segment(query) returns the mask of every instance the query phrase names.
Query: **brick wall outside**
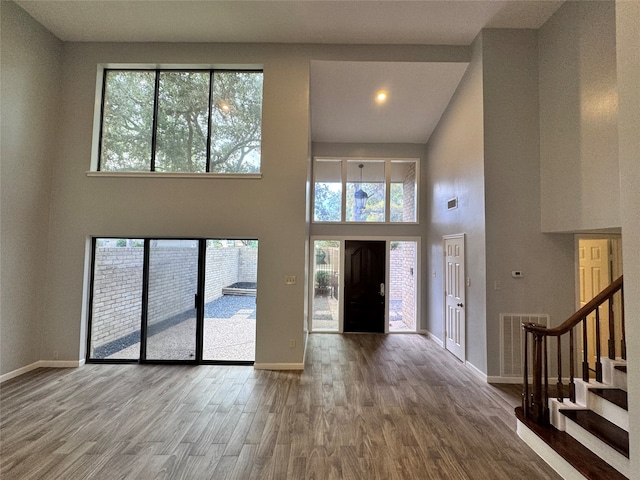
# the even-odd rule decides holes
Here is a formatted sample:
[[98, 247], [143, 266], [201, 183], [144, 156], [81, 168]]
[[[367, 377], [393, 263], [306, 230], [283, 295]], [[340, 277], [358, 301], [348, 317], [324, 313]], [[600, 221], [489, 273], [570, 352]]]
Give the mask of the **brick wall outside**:
[[398, 242], [398, 246], [390, 251], [390, 261], [389, 274], [390, 278], [389, 293], [389, 301], [402, 300], [402, 317], [403, 321], [409, 328], [413, 329], [416, 325], [415, 321], [416, 315], [415, 307], [416, 273], [416, 267], [415, 263], [416, 255], [416, 242]]
[[237, 282], [257, 282], [257, 261], [258, 249], [246, 247], [227, 247], [225, 248], [208, 248], [206, 258], [206, 269], [205, 302], [207, 303], [218, 298], [222, 295], [222, 288], [226, 287]]
[[243, 248], [245, 247], [239, 249], [238, 274], [238, 282], [257, 282], [258, 248]]
[[148, 325], [152, 325], [194, 308], [195, 296], [197, 289], [198, 246], [189, 247], [170, 247], [150, 248], [149, 277]]
[[[143, 247], [97, 247], [95, 255], [95, 262], [92, 316], [92, 348], [98, 347], [138, 330], [140, 326], [142, 299]], [[164, 247], [150, 249], [150, 275], [148, 313], [149, 323], [154, 324], [194, 308], [194, 296], [197, 289], [197, 269], [198, 251], [197, 247]], [[258, 249], [246, 247], [207, 248], [206, 270], [205, 303], [221, 297], [222, 288], [237, 282], [257, 282], [257, 257]]]
[[390, 255], [389, 280], [390, 283], [389, 288], [389, 300], [402, 300], [402, 289], [404, 274], [402, 266], [403, 262], [403, 252], [401, 248], [396, 248], [391, 250]]
[[238, 272], [239, 248], [207, 248], [206, 265], [205, 304], [222, 296], [222, 288], [237, 282], [238, 280]]
[[402, 289], [403, 320], [406, 325], [412, 329], [416, 328], [416, 314], [415, 307], [416, 301], [415, 297], [416, 291], [416, 268], [415, 261], [417, 254], [416, 250], [417, 242], [402, 242], [402, 268], [405, 273], [405, 281], [403, 282]]
[[105, 247], [96, 248], [94, 278], [92, 312], [92, 347], [94, 348], [126, 335], [140, 328], [143, 266], [143, 248]]
[[406, 177], [405, 178], [403, 184], [403, 221], [416, 221], [415, 217], [416, 213], [415, 205], [416, 199], [415, 197], [416, 193], [416, 163], [412, 162]]

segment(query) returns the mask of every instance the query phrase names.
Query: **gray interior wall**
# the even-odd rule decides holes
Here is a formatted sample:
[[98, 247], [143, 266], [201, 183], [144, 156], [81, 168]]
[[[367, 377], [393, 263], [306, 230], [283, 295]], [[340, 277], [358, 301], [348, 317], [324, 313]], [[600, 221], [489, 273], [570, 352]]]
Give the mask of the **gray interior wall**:
[[[429, 304], [423, 304], [423, 327], [439, 339], [444, 339], [443, 272], [443, 235], [464, 233], [466, 237], [466, 276], [472, 281], [466, 291], [467, 360], [483, 372], [486, 368], [486, 337], [485, 296], [486, 292], [484, 174], [482, 39], [480, 35], [473, 43], [471, 61], [456, 91], [441, 120], [426, 146], [423, 174], [426, 178], [426, 187], [422, 190], [428, 217], [423, 227], [426, 240], [422, 243], [426, 253], [423, 257], [425, 263], [423, 281], [423, 290], [429, 300]], [[458, 196], [458, 209], [447, 211], [447, 200]]]
[[[540, 176], [537, 57], [538, 51], [536, 30], [499, 30], [489, 29], [483, 32], [484, 151], [487, 284], [487, 375], [500, 376], [500, 348], [501, 334], [499, 326], [499, 313], [538, 313], [549, 314], [553, 325], [561, 323], [575, 310], [574, 236], [542, 234], [540, 230]], [[523, 272], [523, 277], [514, 279], [510, 273], [516, 270]], [[495, 281], [500, 282], [500, 290], [496, 289]]]
[[0, 3], [1, 29], [1, 131], [1, 247], [0, 260], [1, 264], [0, 375], [31, 364], [41, 359], [42, 326], [47, 313], [41, 301], [46, 290], [47, 250], [49, 235], [49, 205], [53, 165], [57, 149], [55, 140], [58, 115], [62, 45], [57, 39], [12, 2], [4, 2]]
[[640, 3], [635, 1], [616, 1], [617, 80], [619, 99], [619, 137], [621, 205], [624, 282], [628, 361], [629, 435], [630, 463], [630, 478], [640, 478], [640, 324], [636, 316], [640, 309], [640, 190], [637, 183], [640, 178], [640, 144], [638, 137], [640, 126]]
[[[307, 171], [308, 115], [308, 59], [285, 54], [286, 49], [240, 45], [77, 44], [69, 43], [65, 45], [63, 108], [60, 118], [62, 151], [53, 184], [52, 205], [53, 224], [49, 245], [50, 271], [47, 300], [48, 320], [44, 326], [45, 340], [43, 354], [48, 359], [56, 349], [71, 360], [84, 357], [83, 280], [86, 274], [85, 245], [87, 236], [250, 238], [259, 239], [257, 318], [256, 362], [297, 363], [302, 361], [304, 247], [305, 243], [305, 182]], [[263, 108], [262, 179], [87, 177], [91, 152], [97, 65], [101, 63], [216, 64], [264, 64], [265, 75]], [[284, 285], [284, 275], [295, 275], [300, 281], [295, 285]], [[296, 339], [296, 348], [289, 348], [289, 339]]]
[[539, 31], [540, 119], [542, 189], [542, 229], [549, 232], [568, 231], [586, 231], [620, 226], [620, 219], [617, 114], [615, 15], [614, 1], [590, 1], [586, 2], [566, 2]]
[[[52, 359], [56, 351], [60, 360], [77, 360], [85, 357], [86, 299], [84, 287], [88, 277], [86, 247], [89, 236], [252, 238], [259, 239], [256, 363], [301, 364], [304, 358], [307, 237], [309, 232], [307, 207], [309, 158], [309, 64], [311, 59], [335, 60], [420, 61], [468, 61], [468, 49], [464, 47], [262, 45], [242, 44], [154, 44], [74, 43], [64, 43], [61, 104], [56, 120], [60, 129], [51, 196], [51, 225], [47, 255], [50, 266], [42, 298], [47, 315], [42, 325], [43, 345], [39, 358]], [[97, 65], [105, 63], [236, 65], [263, 65], [265, 74], [263, 112], [262, 179], [168, 178], [126, 178], [86, 176], [91, 158]], [[284, 275], [296, 275], [296, 285], [284, 285]], [[289, 348], [289, 339], [296, 339], [296, 348]]]

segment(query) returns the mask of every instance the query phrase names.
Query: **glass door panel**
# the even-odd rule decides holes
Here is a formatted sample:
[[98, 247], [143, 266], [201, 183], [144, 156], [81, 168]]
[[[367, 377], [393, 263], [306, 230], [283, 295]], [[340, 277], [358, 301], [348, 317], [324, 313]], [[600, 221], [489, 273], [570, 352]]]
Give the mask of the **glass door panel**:
[[198, 285], [198, 240], [177, 240], [169, 239], [167, 240], [151, 240], [149, 250], [146, 337], [146, 360], [196, 361], [196, 297]]
[[205, 266], [203, 349], [203, 360], [215, 362], [253, 362], [255, 358], [258, 241], [254, 240], [232, 240], [210, 239], [206, 243]]
[[311, 327], [312, 331], [339, 331], [339, 297], [340, 291], [339, 286], [340, 264], [340, 241], [332, 240], [314, 240], [314, 258], [313, 271], [314, 287], [312, 301], [312, 314]]
[[91, 325], [89, 347], [89, 358], [97, 360], [138, 360], [140, 356], [140, 329], [142, 302], [144, 239], [95, 238], [93, 254], [93, 267]]
[[390, 247], [389, 284], [388, 290], [389, 318], [389, 331], [393, 332], [402, 331], [416, 331], [417, 327], [416, 317], [417, 283], [417, 260], [418, 244], [414, 241], [391, 241]]

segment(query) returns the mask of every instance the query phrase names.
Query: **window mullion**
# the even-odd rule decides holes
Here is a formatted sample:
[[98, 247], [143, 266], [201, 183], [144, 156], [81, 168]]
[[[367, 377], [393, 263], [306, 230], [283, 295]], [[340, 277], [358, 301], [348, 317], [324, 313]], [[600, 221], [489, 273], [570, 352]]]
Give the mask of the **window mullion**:
[[390, 220], [391, 200], [391, 159], [385, 159], [385, 205], [384, 222], [389, 224]]
[[108, 69], [104, 69], [103, 72], [102, 88], [101, 99], [100, 127], [98, 141], [98, 156], [97, 171], [101, 171], [102, 155], [103, 130], [104, 122], [104, 110], [106, 97], [105, 95], [106, 91], [107, 77]]
[[211, 161], [211, 141], [212, 111], [213, 88], [214, 86], [214, 72], [212, 69], [210, 72], [209, 94], [208, 107], [207, 137], [206, 146], [206, 166], [205, 171], [210, 173]]
[[158, 111], [159, 105], [159, 87], [160, 71], [156, 69], [155, 74], [154, 101], [153, 119], [152, 126], [152, 137], [151, 154], [151, 158], [150, 171], [155, 171], [156, 150], [157, 138]]
[[342, 190], [341, 213], [341, 221], [343, 224], [346, 220], [346, 214], [347, 192], [347, 173], [348, 175], [347, 166], [348, 162], [341, 158], [342, 176]]
[[139, 362], [145, 362], [147, 354], [147, 331], [149, 291], [149, 270], [150, 248], [150, 239], [144, 239], [143, 264], [143, 278], [141, 314], [140, 345]]

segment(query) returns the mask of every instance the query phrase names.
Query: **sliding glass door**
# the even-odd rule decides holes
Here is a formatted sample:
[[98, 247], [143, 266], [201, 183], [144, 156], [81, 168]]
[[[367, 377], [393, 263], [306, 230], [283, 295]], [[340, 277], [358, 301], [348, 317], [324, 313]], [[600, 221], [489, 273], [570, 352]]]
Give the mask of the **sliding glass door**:
[[205, 268], [203, 342], [203, 360], [216, 361], [245, 362], [255, 360], [257, 268], [258, 241], [206, 240]]
[[87, 361], [120, 362], [230, 363], [252, 363], [255, 357], [255, 337], [258, 243], [254, 240], [185, 239], [132, 239], [96, 238], [93, 242], [89, 336], [87, 343]]
[[149, 245], [147, 308], [145, 336], [146, 340], [146, 360], [196, 360], [196, 345], [197, 317], [196, 301], [198, 290], [199, 241], [195, 240], [151, 240]]

